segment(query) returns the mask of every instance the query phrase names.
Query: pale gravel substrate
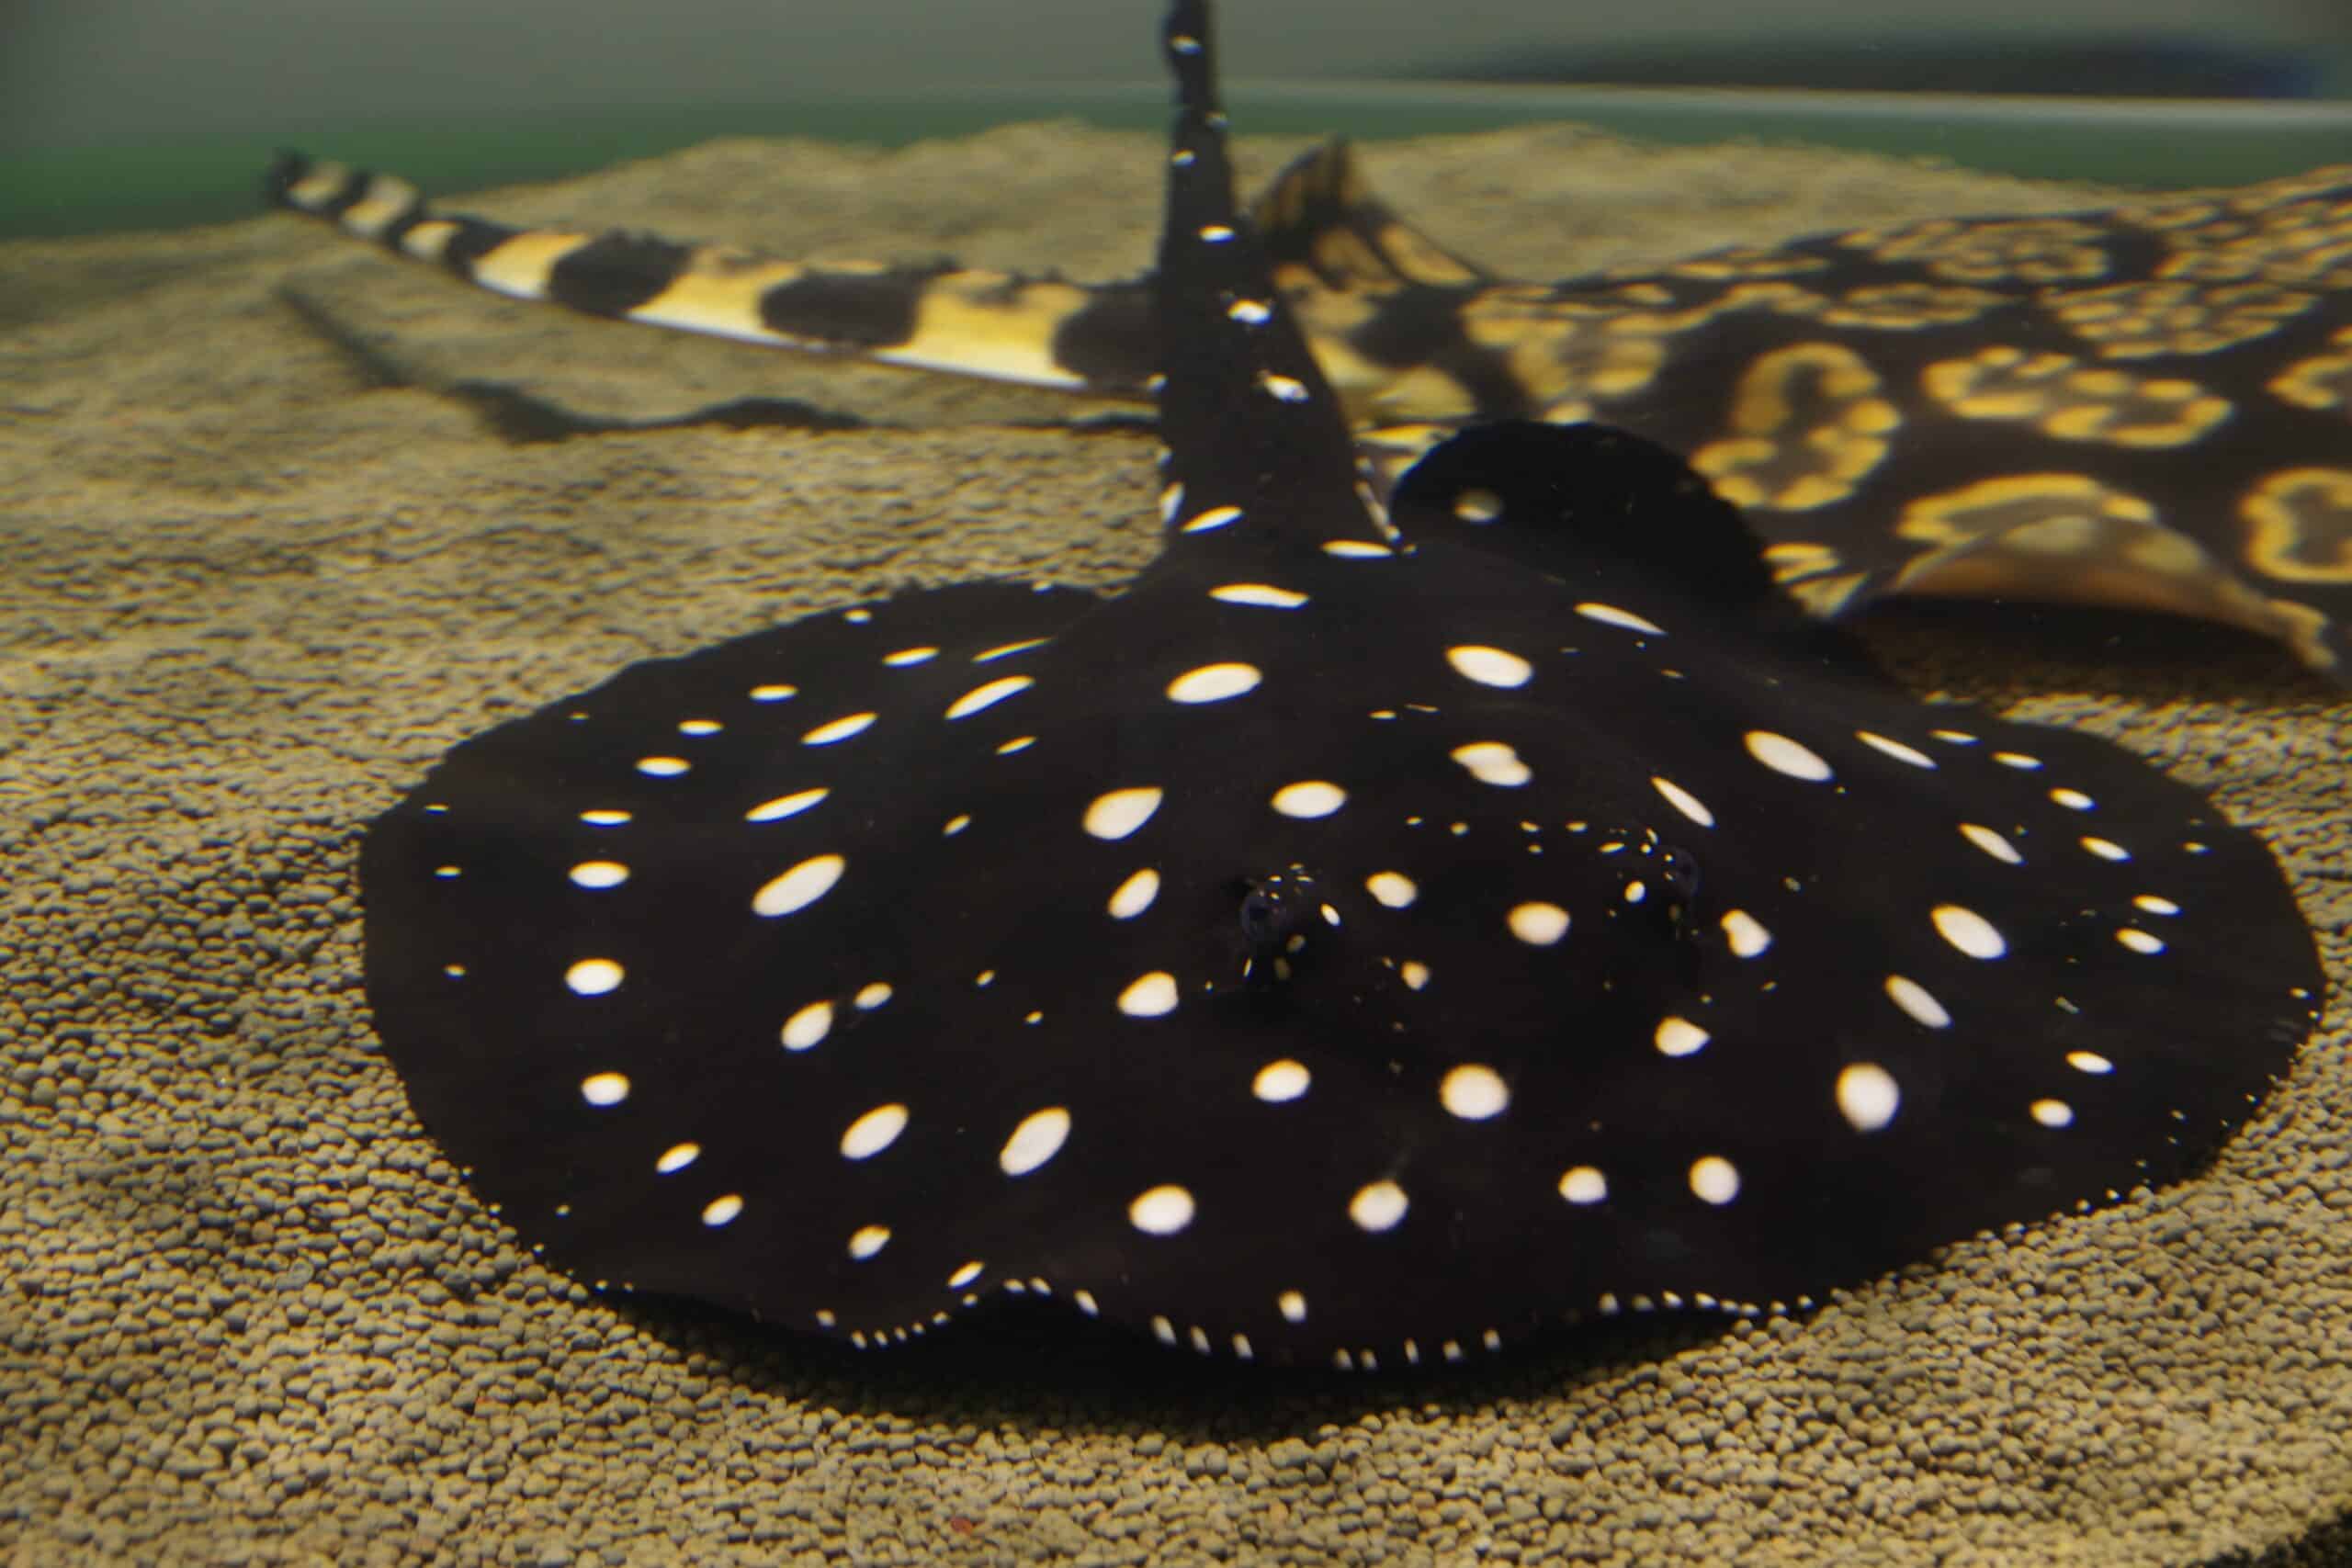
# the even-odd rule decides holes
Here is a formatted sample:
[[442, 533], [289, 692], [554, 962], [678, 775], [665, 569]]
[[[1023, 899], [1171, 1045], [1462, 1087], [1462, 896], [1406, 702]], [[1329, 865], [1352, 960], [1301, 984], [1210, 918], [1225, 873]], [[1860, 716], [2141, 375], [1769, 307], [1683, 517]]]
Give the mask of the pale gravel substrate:
[[[651, 653], [677, 652], [827, 604], [989, 570], [1114, 581], [1152, 548], [1142, 443], [988, 424], [1066, 413], [1055, 400], [876, 373], [814, 378], [780, 356], [499, 306], [279, 218], [196, 233], [0, 251], [9, 325], [0, 456], [0, 1557], [10, 1562], [809, 1562], [1689, 1561], [1890, 1563], [2176, 1563], [2283, 1541], [2352, 1505], [2352, 1072], [2340, 1018], [2211, 1177], [2099, 1216], [1972, 1246], [1793, 1324], [1570, 1338], [1463, 1376], [1408, 1382], [1250, 1378], [1033, 1322], [865, 1359], [698, 1317], [617, 1312], [530, 1263], [419, 1136], [362, 1010], [352, 859], [359, 829], [456, 739]], [[601, 217], [801, 252], [967, 259], [1116, 276], [1147, 255], [1159, 158], [1151, 140], [1033, 128], [889, 155], [737, 142], [479, 205], [511, 217]], [[1554, 130], [1373, 150], [1379, 186], [1466, 253], [1533, 276], [1882, 217], [2067, 203], [2065, 193], [1838, 154], [1642, 151]], [[1998, 617], [1905, 623], [1892, 644], [1909, 676], [2027, 704], [2154, 753], [2272, 834], [2345, 986], [2349, 708], [2245, 649], [2217, 660], [2024, 637]], [[759, 391], [922, 425], [917, 433], [663, 430], [514, 447], [429, 390], [378, 389], [272, 295], [289, 286], [430, 384], [498, 378], [582, 412], [652, 417]], [[1261, 172], [1296, 143], [1250, 147]]]

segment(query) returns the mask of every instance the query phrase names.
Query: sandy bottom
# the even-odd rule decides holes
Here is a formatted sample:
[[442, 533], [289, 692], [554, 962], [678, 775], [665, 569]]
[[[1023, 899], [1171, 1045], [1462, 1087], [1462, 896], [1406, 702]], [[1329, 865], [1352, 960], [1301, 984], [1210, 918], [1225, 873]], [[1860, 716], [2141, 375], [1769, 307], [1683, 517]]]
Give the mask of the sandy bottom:
[[[819, 374], [778, 355], [500, 305], [280, 216], [190, 234], [10, 247], [0, 316], [0, 1557], [10, 1562], [1473, 1562], [2009, 1563], [2341, 1562], [2352, 1478], [2352, 1085], [2345, 1033], [2352, 710], [2262, 647], [1995, 614], [1900, 617], [1881, 639], [1909, 678], [2111, 734], [2220, 795], [2285, 855], [2329, 958], [2335, 1023], [2210, 1177], [2105, 1213], [1976, 1243], [1793, 1321], [1710, 1331], [1657, 1322], [1566, 1337], [1462, 1374], [1410, 1380], [1254, 1376], [1023, 1316], [866, 1358], [695, 1314], [616, 1307], [533, 1264], [419, 1134], [363, 1009], [353, 861], [360, 829], [457, 739], [650, 655], [676, 653], [830, 604], [990, 572], [1115, 581], [1152, 549], [1145, 441], [1058, 427], [1069, 402], [881, 372]], [[1148, 255], [1160, 153], [1151, 140], [1034, 127], [892, 155], [740, 141], [478, 204], [507, 217], [628, 222], [808, 254], [966, 259], [1114, 276]], [[2066, 204], [2079, 194], [1853, 157], [1762, 151], [1646, 152], [1561, 130], [1373, 149], [1380, 186], [1465, 253], [1533, 276], [1876, 218]], [[839, 431], [660, 423], [746, 396], [793, 400], [900, 426]], [[1260, 175], [1296, 144], [1250, 144]]]

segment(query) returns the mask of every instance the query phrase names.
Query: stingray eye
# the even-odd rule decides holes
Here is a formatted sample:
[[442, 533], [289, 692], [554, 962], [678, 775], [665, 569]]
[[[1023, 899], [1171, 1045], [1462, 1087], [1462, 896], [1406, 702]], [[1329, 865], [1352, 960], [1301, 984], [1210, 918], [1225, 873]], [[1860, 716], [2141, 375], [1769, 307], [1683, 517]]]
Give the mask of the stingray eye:
[[1696, 858], [1688, 851], [1677, 845], [1668, 844], [1661, 846], [1657, 854], [1657, 876], [1662, 893], [1679, 922], [1687, 922], [1690, 911], [1695, 905], [1700, 886], [1700, 869]]
[[1688, 928], [1699, 889], [1700, 869], [1696, 856], [1648, 827], [1621, 826], [1595, 830], [1590, 840], [1607, 876], [1609, 914], [1614, 919], [1632, 919], [1671, 937]]
[[1239, 914], [1240, 925], [1245, 942], [1253, 956], [1270, 956], [1279, 950], [1284, 933], [1285, 913], [1280, 894], [1261, 886], [1250, 889], [1242, 898]]
[[1288, 876], [1278, 876], [1252, 885], [1242, 897], [1239, 915], [1243, 936], [1253, 956], [1262, 957], [1295, 952], [1302, 945], [1306, 925], [1306, 916], [1316, 902], [1309, 885]]
[[1244, 945], [1244, 974], [1251, 979], [1288, 979], [1290, 960], [1306, 949], [1313, 925], [1325, 921], [1336, 925], [1339, 916], [1323, 904], [1315, 878], [1301, 867], [1295, 866], [1284, 872], [1248, 880], [1240, 885], [1238, 921]]

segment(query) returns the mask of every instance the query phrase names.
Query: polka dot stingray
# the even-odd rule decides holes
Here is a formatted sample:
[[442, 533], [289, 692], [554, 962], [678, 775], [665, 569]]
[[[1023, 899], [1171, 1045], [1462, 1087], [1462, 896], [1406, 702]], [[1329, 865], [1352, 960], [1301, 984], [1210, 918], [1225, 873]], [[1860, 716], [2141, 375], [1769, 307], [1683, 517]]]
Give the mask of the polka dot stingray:
[[1122, 597], [970, 582], [820, 615], [616, 677], [461, 744], [368, 832], [362, 857], [368, 999], [419, 1118], [488, 1201], [553, 1263], [602, 1288], [687, 1296], [871, 1348], [929, 1332], [996, 1291], [1046, 1296], [1202, 1353], [1366, 1369], [1484, 1355], [1569, 1317], [1646, 1307], [1769, 1313], [2011, 1222], [2032, 1222], [2191, 1174], [2287, 1065], [2321, 1006], [2313, 944], [2272, 858], [2196, 792], [2098, 739], [1917, 704], [1779, 594], [1738, 513], [1662, 448], [1597, 425], [1498, 424], [1441, 445], [1397, 486], [1392, 524], [1231, 190], [1203, 6], [1187, 0], [1166, 37], [1180, 87], [1159, 271], [1165, 548]]

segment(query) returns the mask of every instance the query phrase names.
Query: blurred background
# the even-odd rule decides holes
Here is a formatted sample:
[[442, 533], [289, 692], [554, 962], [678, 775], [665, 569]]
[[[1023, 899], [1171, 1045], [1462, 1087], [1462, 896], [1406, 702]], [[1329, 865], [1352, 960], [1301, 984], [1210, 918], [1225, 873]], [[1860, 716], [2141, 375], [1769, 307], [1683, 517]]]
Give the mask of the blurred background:
[[[1076, 116], [1101, 125], [1158, 127], [1164, 97], [1151, 37], [1157, 0], [440, 0], [321, 5], [288, 0], [0, 0], [0, 233], [57, 233], [220, 220], [253, 211], [255, 172], [277, 144], [399, 168], [440, 192], [571, 172], [725, 134], [803, 134], [893, 144], [1015, 120]], [[2149, 186], [2230, 182], [2352, 157], [2352, 0], [1653, 0], [1642, 6], [1520, 0], [1264, 0], [1227, 6], [1222, 28], [1234, 104], [1250, 129], [1395, 135], [1565, 118], [1685, 142], [1740, 135], [1933, 154], [1980, 167]]]

